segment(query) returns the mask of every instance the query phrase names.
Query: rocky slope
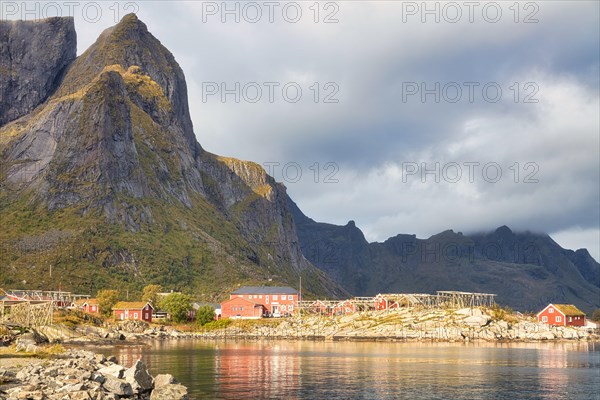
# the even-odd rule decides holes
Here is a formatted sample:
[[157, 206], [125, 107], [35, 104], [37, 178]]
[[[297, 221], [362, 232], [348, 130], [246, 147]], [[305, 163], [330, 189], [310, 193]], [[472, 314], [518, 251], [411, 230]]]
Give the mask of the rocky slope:
[[600, 264], [593, 259], [585, 249], [575, 251], [563, 249], [547, 235], [527, 232], [515, 233], [507, 227], [500, 227], [494, 232], [467, 236], [451, 231], [446, 231], [426, 239], [417, 239], [415, 235], [398, 235], [380, 243], [368, 243], [361, 231], [351, 220], [345, 227], [316, 222], [305, 216], [297, 206], [289, 201], [303, 252], [308, 259], [326, 272], [354, 295], [374, 295], [378, 293], [433, 293], [437, 290], [451, 290], [496, 293], [498, 304], [508, 305], [522, 311], [537, 311], [550, 302], [561, 303], [574, 303], [586, 313], [600, 307]]
[[0, 126], [18, 118], [28, 113], [45, 100], [54, 92], [59, 85], [66, 68], [76, 58], [76, 36], [73, 18], [51, 18], [42, 22], [38, 21], [1, 21], [0, 26]]
[[[173, 56], [134, 14], [129, 14], [115, 26], [104, 31], [93, 45], [75, 60], [64, 57], [66, 71], [58, 86], [48, 90], [48, 99], [27, 114], [9, 123], [0, 124], [0, 151], [3, 167], [0, 176], [0, 214], [7, 229], [0, 233], [3, 261], [0, 265], [0, 285], [71, 289], [92, 294], [99, 288], [114, 287], [122, 291], [139, 290], [148, 283], [160, 283], [169, 288], [190, 290], [207, 299], [219, 300], [239, 283], [263, 282], [271, 278], [274, 283], [296, 284], [302, 275], [306, 290], [333, 296], [343, 294], [344, 290], [304, 258], [300, 250], [284, 186], [277, 183], [256, 164], [217, 156], [205, 151], [196, 141], [189, 113], [185, 77]], [[27, 53], [30, 58], [43, 51], [25, 44], [50, 26], [73, 23], [71, 19], [38, 21], [28, 40], [8, 41], [5, 46], [11, 54]], [[10, 65], [10, 74], [27, 76], [27, 64], [15, 62]], [[25, 109], [18, 103], [8, 103], [7, 115], [19, 115]], [[24, 31], [28, 23], [10, 22], [11, 30]], [[57, 39], [70, 53], [75, 51], [74, 40], [62, 42]]]

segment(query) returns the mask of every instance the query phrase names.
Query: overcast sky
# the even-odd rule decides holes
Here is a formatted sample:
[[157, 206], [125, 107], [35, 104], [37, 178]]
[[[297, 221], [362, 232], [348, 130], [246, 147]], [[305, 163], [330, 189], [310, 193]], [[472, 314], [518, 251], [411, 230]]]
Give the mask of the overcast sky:
[[[152, 33], [173, 53], [186, 74], [192, 117], [198, 141], [207, 151], [261, 163], [282, 183], [306, 215], [318, 221], [342, 224], [354, 219], [370, 241], [381, 241], [399, 233], [414, 233], [423, 238], [447, 229], [467, 232], [488, 231], [504, 224], [517, 230], [545, 231], [566, 248], [587, 248], [598, 261], [600, 250], [599, 1], [482, 2], [427, 2], [427, 11], [420, 2], [381, 1], [289, 2], [227, 2], [228, 14], [220, 2], [180, 1], [121, 2], [116, 8], [114, 2], [82, 3], [74, 10], [80, 53], [127, 11], [136, 11]], [[58, 2], [64, 15], [69, 11], [65, 3]], [[51, 7], [36, 12], [53, 15]]]

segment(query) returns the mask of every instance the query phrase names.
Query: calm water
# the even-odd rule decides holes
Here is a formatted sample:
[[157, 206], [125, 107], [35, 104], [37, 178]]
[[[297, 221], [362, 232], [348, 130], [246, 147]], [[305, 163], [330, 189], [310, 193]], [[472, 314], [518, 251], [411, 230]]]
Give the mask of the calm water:
[[199, 399], [390, 399], [600, 399], [600, 344], [575, 343], [525, 344], [486, 344], [378, 343], [344, 342], [295, 342], [271, 341], [261, 342], [155, 341], [142, 346], [94, 349], [104, 353], [116, 355], [123, 364], [129, 365], [141, 357], [148, 366], [152, 374], [171, 373], [189, 388], [192, 398]]

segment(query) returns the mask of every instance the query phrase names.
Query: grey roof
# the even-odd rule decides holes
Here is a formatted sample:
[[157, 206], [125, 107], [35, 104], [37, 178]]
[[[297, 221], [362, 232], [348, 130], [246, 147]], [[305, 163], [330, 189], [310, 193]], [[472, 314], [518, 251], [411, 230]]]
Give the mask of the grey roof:
[[290, 287], [286, 286], [244, 286], [231, 293], [234, 294], [298, 294], [298, 291]]

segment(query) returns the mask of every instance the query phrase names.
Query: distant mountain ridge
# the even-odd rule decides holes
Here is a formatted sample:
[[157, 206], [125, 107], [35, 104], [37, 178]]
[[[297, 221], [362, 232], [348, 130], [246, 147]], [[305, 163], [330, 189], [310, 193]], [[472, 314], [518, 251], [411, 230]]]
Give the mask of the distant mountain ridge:
[[380, 243], [369, 243], [353, 221], [344, 226], [316, 222], [304, 215], [297, 205], [289, 200], [302, 250], [311, 262], [322, 269], [354, 295], [374, 295], [378, 293], [433, 293], [437, 290], [454, 290], [493, 293], [498, 295], [497, 302], [524, 311], [536, 311], [550, 302], [563, 303], [573, 303], [588, 313], [600, 306], [600, 266], [584, 248], [576, 251], [563, 249], [547, 235], [528, 232], [516, 233], [503, 226], [490, 233], [473, 234], [468, 236], [448, 230], [426, 239], [417, 239], [415, 235], [400, 234]]

